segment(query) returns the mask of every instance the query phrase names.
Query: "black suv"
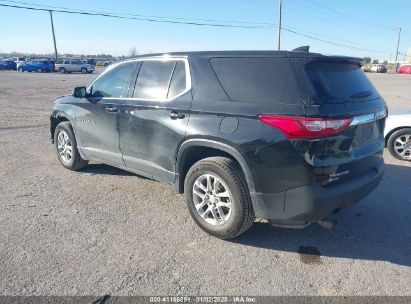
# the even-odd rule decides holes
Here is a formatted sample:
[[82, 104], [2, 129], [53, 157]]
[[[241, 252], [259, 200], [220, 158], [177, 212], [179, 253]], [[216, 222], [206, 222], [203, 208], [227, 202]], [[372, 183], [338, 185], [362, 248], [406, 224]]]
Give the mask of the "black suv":
[[88, 161], [103, 162], [174, 186], [175, 190], [185, 194], [188, 208], [195, 222], [206, 232], [224, 239], [235, 237], [248, 229], [256, 218], [268, 219], [273, 225], [289, 227], [302, 227], [319, 220], [347, 205], [357, 202], [371, 192], [379, 183], [383, 174], [384, 125], [387, 113], [386, 104], [361, 70], [360, 58], [333, 57], [307, 52], [237, 51], [158, 54], [143, 56], [112, 65], [87, 87], [76, 87], [71, 95], [62, 97], [56, 101], [51, 118], [51, 137], [61, 164], [68, 169], [77, 170], [87, 165]]

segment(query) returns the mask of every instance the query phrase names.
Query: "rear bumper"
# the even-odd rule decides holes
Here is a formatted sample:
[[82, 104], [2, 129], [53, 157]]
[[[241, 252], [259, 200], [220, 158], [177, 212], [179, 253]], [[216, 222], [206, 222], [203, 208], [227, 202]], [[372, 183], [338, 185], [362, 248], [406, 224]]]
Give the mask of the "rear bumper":
[[327, 186], [315, 185], [299, 187], [275, 194], [271, 194], [251, 193], [255, 215], [259, 218], [267, 219], [274, 223], [281, 225], [301, 225], [323, 219], [336, 210], [358, 202], [365, 197], [377, 187], [382, 178], [384, 169], [383, 163], [379, 168], [375, 168], [368, 173], [358, 178], [338, 184]]

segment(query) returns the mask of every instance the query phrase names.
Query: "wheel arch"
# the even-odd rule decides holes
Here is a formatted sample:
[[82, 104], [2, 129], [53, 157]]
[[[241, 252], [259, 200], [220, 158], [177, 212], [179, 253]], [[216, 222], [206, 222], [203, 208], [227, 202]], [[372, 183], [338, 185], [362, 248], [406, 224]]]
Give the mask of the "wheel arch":
[[400, 130], [403, 129], [411, 129], [411, 126], [401, 126], [394, 128], [391, 130], [386, 134], [384, 140], [385, 138], [385, 147], [387, 147], [389, 139], [395, 132]]
[[218, 156], [231, 158], [239, 164], [246, 179], [247, 185], [250, 192], [254, 192], [254, 182], [250, 171], [246, 162], [240, 153], [236, 149], [229, 145], [219, 142], [207, 139], [191, 139], [186, 141], [181, 145], [177, 155], [176, 168], [176, 180], [174, 186], [175, 190], [179, 193], [184, 193], [184, 181], [189, 168], [196, 162], [207, 157]]
[[71, 118], [66, 113], [60, 112], [54, 112], [50, 117], [50, 134], [52, 143], [54, 143], [54, 136], [55, 130], [58, 124], [59, 124], [62, 122], [66, 121], [70, 122], [73, 127], [73, 122]]

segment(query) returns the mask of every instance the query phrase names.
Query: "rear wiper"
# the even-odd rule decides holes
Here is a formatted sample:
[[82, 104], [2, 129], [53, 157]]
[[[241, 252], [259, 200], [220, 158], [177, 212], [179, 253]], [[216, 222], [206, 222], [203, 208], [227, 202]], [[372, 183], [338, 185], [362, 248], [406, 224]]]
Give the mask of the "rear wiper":
[[350, 98], [355, 99], [359, 99], [368, 97], [373, 94], [372, 93], [371, 91], [362, 91], [364, 92], [357, 93], [350, 96]]

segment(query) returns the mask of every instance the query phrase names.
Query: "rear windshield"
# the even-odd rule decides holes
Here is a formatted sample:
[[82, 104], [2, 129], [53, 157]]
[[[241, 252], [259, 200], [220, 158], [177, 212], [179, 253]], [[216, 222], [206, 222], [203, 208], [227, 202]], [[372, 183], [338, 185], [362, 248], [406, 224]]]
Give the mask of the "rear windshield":
[[317, 99], [321, 100], [324, 103], [335, 103], [358, 102], [379, 98], [378, 93], [364, 73], [358, 65], [352, 64], [333, 62], [314, 62], [306, 65], [305, 69], [309, 79], [315, 91]]
[[214, 58], [210, 59], [211, 64], [213, 69], [229, 98], [233, 101], [261, 104], [271, 104], [275, 103], [284, 104], [296, 104], [301, 102], [301, 98], [293, 71], [287, 58], [262, 57], [250, 58], [237, 58]]

